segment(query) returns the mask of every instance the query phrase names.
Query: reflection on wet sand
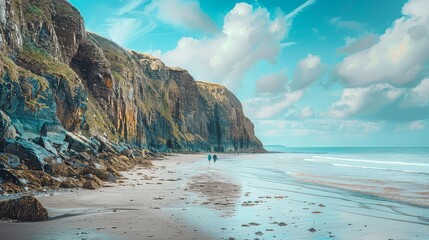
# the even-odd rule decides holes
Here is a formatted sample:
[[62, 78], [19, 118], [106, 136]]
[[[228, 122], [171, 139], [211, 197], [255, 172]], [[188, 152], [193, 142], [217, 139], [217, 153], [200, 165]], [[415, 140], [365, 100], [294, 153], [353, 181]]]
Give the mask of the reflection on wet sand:
[[212, 207], [218, 210], [222, 210], [228, 213], [232, 213], [237, 202], [241, 195], [241, 186], [236, 184], [232, 183], [232, 181], [218, 173], [208, 172], [209, 173], [200, 174], [192, 177], [188, 183], [187, 190], [200, 194], [206, 200], [197, 199], [192, 203], [198, 203]]

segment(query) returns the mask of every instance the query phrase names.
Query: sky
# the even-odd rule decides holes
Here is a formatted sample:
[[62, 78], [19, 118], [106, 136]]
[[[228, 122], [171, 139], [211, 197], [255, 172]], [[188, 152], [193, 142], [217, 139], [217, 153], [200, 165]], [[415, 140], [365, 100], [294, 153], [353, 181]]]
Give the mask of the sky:
[[429, 146], [429, 0], [254, 0], [244, 1], [222, 0], [69, 0], [83, 15], [87, 29], [114, 41], [125, 48], [151, 54], [161, 59], [169, 66], [177, 66], [187, 69], [196, 80], [219, 83], [228, 87], [242, 102], [245, 113], [255, 125], [256, 134], [265, 145], [277, 144], [294, 147], [320, 147], [333, 146], [368, 147], [391, 146], [396, 147]]

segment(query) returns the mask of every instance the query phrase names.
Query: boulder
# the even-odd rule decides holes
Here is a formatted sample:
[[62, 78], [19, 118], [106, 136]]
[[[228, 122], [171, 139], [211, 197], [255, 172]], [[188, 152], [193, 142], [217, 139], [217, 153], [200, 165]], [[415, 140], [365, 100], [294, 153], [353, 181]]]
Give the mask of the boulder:
[[88, 180], [83, 184], [82, 188], [87, 189], [95, 190], [96, 189], [100, 187], [96, 182], [97, 181], [92, 180]]
[[109, 181], [109, 179], [112, 179], [111, 174], [111, 173], [104, 169], [97, 169], [96, 167], [92, 166], [86, 166], [81, 172], [82, 175], [91, 174], [96, 176], [100, 179], [104, 181]]
[[[5, 136], [8, 135], [9, 135], [11, 130], [10, 131], [11, 124], [11, 120], [4, 112], [0, 110], [0, 141], [7, 137]], [[15, 134], [16, 136], [16, 131]]]
[[0, 218], [4, 218], [13, 219], [20, 221], [28, 221], [32, 222], [37, 221], [44, 221], [48, 219], [48, 212], [37, 199], [31, 196], [25, 196], [17, 199], [13, 199], [6, 201], [0, 202]]
[[55, 155], [58, 155], [58, 151], [56, 149], [52, 144], [50, 140], [50, 138], [46, 137], [35, 138], [34, 142], [43, 147], [50, 152]]
[[20, 166], [20, 160], [17, 156], [10, 154], [4, 153], [0, 153], [0, 163], [4, 163], [7, 168], [16, 168], [19, 164]]
[[42, 136], [47, 138], [53, 143], [61, 145], [63, 144], [66, 137], [66, 130], [58, 123], [53, 123], [47, 122], [42, 125], [40, 133], [41, 135]]
[[106, 138], [101, 136], [95, 136], [96, 140], [100, 143], [100, 147], [99, 150], [100, 152], [104, 152], [119, 153], [118, 147], [116, 145]]
[[0, 178], [2, 181], [3, 182], [10, 182], [20, 186], [24, 185], [23, 184], [19, 178], [19, 177], [15, 175], [15, 174], [8, 170], [4, 169], [0, 169]]
[[10, 125], [6, 130], [3, 135], [3, 138], [8, 139], [6, 138], [12, 139], [16, 139], [17, 134], [14, 126], [12, 125]]
[[80, 187], [82, 186], [81, 182], [76, 179], [72, 178], [69, 178], [65, 179], [65, 180], [61, 182], [60, 187], [63, 188], [75, 188]]
[[66, 136], [65, 141], [69, 143], [69, 148], [75, 151], [80, 152], [92, 151], [94, 153], [98, 153], [98, 146], [90, 140], [84, 136], [79, 134], [75, 134], [70, 132], [66, 132]]
[[29, 167], [29, 169], [38, 170], [44, 170], [45, 160], [49, 159], [53, 159], [55, 156], [44, 148], [34, 143], [24, 139], [20, 138], [16, 140], [6, 140], [6, 143], [4, 147], [4, 152], [12, 154], [18, 156], [23, 163]]

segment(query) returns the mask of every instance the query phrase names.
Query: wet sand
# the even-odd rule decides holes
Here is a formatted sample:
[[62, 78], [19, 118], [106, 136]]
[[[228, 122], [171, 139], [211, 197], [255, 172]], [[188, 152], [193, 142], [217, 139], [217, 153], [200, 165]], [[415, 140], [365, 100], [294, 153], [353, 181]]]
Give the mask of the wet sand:
[[124, 174], [125, 179], [99, 190], [80, 190], [37, 197], [48, 210], [51, 218], [48, 222], [30, 223], [18, 223], [0, 222], [0, 234], [8, 239], [387, 239], [428, 239], [429, 219], [424, 218], [429, 214], [429, 209], [411, 206], [365, 195], [358, 192], [346, 192], [340, 188], [322, 186], [318, 183], [285, 177], [285, 173], [269, 166], [264, 163], [270, 155], [255, 154], [238, 156], [221, 154], [218, 163], [209, 165], [205, 155], [176, 155], [160, 161], [154, 161], [155, 168], [151, 169], [137, 168]]

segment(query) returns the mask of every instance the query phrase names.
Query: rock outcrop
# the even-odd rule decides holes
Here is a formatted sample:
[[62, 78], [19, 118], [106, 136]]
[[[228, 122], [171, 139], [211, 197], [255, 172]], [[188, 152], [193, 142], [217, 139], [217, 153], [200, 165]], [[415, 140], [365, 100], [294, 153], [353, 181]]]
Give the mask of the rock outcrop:
[[43, 169], [47, 164], [60, 163], [75, 153], [86, 152], [94, 154], [104, 151], [119, 153], [131, 147], [167, 151], [263, 151], [262, 144], [254, 134], [253, 125], [243, 112], [241, 104], [236, 97], [223, 86], [195, 81], [185, 69], [168, 67], [160, 60], [149, 55], [126, 50], [111, 41], [92, 33], [86, 32], [84, 22], [77, 9], [65, 0], [0, 0], [0, 136], [5, 144], [0, 144], [0, 150], [16, 155], [32, 169]]

